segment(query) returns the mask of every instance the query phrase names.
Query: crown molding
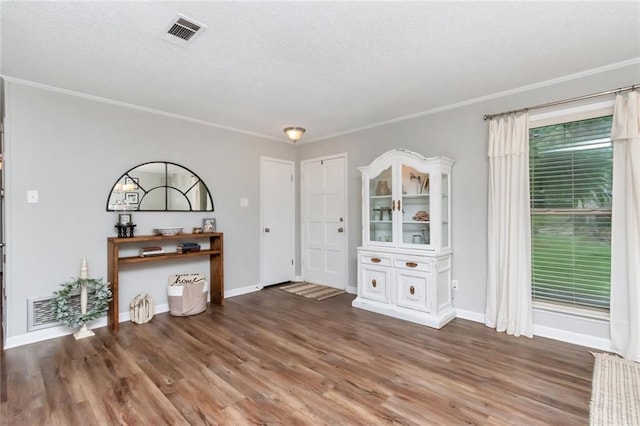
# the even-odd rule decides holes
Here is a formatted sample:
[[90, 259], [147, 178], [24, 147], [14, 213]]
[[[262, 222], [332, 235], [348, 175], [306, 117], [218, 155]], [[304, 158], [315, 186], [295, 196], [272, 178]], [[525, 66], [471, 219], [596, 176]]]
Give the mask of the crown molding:
[[45, 84], [22, 79], [0, 74], [5, 81], [25, 86], [32, 87], [52, 92], [59, 93], [80, 98], [140, 111], [171, 118], [229, 131], [285, 143], [289, 143], [287, 141], [259, 133], [254, 132], [190, 117], [125, 102], [99, 96], [92, 95]]
[[529, 91], [601, 73], [638, 64], [640, 64], [640, 57], [628, 60], [619, 62], [605, 66], [584, 71], [553, 79], [487, 95], [427, 110], [382, 121], [345, 131], [334, 133], [329, 135], [305, 140], [303, 143], [309, 143], [346, 135], [382, 126], [396, 123], [441, 112], [471, 105], [495, 99]]

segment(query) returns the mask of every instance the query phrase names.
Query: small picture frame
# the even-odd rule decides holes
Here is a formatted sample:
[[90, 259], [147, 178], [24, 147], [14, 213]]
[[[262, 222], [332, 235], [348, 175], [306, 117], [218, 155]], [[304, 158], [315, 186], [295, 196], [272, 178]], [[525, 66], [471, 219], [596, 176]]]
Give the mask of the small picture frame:
[[132, 190], [136, 190], [140, 187], [138, 186], [139, 182], [139, 178], [132, 178], [127, 176], [126, 178], [125, 176], [124, 184], [127, 189]]
[[216, 232], [216, 219], [214, 218], [203, 218], [202, 221], [202, 232], [206, 233], [209, 232]]
[[120, 213], [118, 217], [118, 224], [121, 225], [128, 225], [132, 223], [131, 214], [129, 213]]
[[129, 192], [125, 193], [125, 201], [129, 204], [138, 204], [139, 202], [139, 194], [136, 192]]

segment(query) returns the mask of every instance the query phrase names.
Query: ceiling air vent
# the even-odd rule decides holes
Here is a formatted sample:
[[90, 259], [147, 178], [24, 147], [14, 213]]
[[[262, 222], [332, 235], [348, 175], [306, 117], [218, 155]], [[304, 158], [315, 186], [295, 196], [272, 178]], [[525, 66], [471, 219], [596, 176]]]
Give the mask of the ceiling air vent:
[[166, 28], [164, 33], [161, 37], [163, 40], [182, 47], [186, 47], [194, 41], [207, 27], [204, 25], [194, 20], [178, 14], [177, 16]]

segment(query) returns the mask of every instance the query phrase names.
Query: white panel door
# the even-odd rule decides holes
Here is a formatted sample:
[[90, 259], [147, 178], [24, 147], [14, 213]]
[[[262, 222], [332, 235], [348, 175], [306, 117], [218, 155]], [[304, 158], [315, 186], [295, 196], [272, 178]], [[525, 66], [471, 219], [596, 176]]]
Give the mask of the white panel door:
[[294, 182], [294, 163], [288, 161], [262, 157], [261, 162], [261, 211], [262, 253], [262, 286], [291, 281], [294, 276], [295, 195]]
[[347, 263], [347, 246], [345, 209], [346, 195], [346, 159], [344, 154], [340, 156], [306, 161], [301, 165], [302, 183], [302, 269], [304, 281], [325, 285], [342, 289], [346, 289]]

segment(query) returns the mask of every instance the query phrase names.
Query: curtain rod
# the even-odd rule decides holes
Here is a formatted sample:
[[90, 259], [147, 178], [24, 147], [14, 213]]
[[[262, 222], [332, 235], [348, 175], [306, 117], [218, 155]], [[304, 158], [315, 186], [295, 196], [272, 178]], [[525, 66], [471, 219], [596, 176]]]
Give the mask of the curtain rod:
[[640, 88], [640, 84], [635, 84], [630, 86], [591, 94], [572, 98], [533, 106], [531, 107], [518, 109], [499, 113], [491, 114], [484, 115], [483, 118], [485, 121], [493, 118], [499, 116], [513, 113], [529, 111], [529, 110], [538, 109], [578, 101], [611, 94], [615, 93], [619, 93], [628, 91], [632, 91], [636, 89]]

